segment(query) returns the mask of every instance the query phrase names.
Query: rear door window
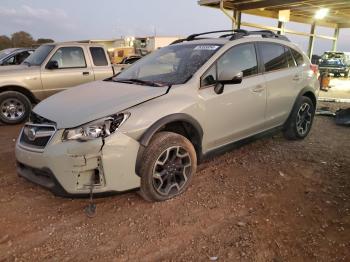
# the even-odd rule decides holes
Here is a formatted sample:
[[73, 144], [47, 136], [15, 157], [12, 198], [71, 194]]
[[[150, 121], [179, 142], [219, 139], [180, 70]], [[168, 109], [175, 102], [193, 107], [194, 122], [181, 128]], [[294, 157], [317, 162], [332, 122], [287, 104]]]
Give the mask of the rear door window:
[[90, 47], [90, 50], [94, 65], [97, 66], [107, 66], [108, 64], [108, 63], [104, 49], [100, 47]]
[[288, 68], [288, 63], [284, 46], [278, 44], [268, 43], [259, 43], [259, 48], [262, 58], [265, 69], [265, 72], [269, 72], [283, 69]]

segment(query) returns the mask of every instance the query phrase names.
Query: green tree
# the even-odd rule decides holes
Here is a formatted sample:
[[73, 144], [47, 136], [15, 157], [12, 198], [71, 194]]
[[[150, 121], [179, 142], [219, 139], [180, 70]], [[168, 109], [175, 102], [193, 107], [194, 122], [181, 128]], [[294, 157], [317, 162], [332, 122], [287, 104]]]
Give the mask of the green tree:
[[18, 31], [20, 32], [13, 33], [11, 37], [13, 47], [31, 47], [35, 42], [35, 41], [29, 33], [22, 31]]
[[12, 43], [10, 38], [4, 35], [1, 35], [0, 38], [0, 50], [7, 49], [5, 48], [10, 48], [12, 47]]
[[40, 45], [43, 44], [48, 43], [52, 43], [55, 41], [52, 39], [44, 38], [41, 38], [37, 39], [36, 43]]

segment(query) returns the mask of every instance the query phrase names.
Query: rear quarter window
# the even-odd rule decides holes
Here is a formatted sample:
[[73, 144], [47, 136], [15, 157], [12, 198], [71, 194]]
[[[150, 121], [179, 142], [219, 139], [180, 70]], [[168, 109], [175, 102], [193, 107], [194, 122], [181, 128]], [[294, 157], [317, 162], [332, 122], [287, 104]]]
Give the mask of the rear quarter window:
[[302, 54], [292, 48], [290, 49], [292, 53], [292, 54], [297, 65], [298, 66], [302, 65], [303, 63], [304, 65], [304, 58]]
[[94, 65], [97, 66], [107, 66], [108, 64], [108, 63], [104, 49], [100, 47], [90, 47], [90, 50]]

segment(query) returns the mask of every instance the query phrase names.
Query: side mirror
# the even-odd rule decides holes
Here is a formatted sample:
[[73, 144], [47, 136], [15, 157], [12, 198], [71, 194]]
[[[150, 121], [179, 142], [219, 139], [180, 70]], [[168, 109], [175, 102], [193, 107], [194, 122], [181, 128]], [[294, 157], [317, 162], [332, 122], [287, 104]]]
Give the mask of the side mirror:
[[51, 70], [54, 69], [58, 69], [59, 67], [58, 62], [54, 60], [51, 61], [50, 60], [46, 66], [46, 68]]
[[227, 84], [239, 84], [242, 82], [243, 76], [243, 72], [239, 71], [239, 72], [233, 70], [227, 69], [223, 71], [222, 71], [219, 76], [217, 82], [216, 87], [215, 85], [214, 91], [218, 94], [222, 94], [224, 90], [224, 85]]

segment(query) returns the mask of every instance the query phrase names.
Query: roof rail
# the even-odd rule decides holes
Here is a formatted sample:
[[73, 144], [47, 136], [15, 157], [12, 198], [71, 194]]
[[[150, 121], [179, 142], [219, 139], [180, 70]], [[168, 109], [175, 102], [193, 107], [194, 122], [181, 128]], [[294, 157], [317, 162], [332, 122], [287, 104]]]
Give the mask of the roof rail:
[[224, 33], [232, 33], [226, 35], [232, 35], [234, 32], [234, 30], [218, 30], [216, 31], [211, 31], [195, 34], [189, 35], [187, 38], [181, 39], [176, 40], [169, 45], [171, 45], [179, 43], [186, 41], [190, 41], [202, 39], [206, 39], [204, 38], [198, 38], [198, 36], [209, 35], [207, 34]]
[[283, 35], [277, 34], [270, 30], [259, 30], [257, 31], [248, 31], [248, 35], [261, 35], [262, 37], [269, 38], [276, 38], [281, 40], [290, 41], [285, 35]]
[[272, 31], [268, 30], [250, 31], [245, 30], [241, 29], [237, 29], [233, 30], [224, 30], [212, 31], [195, 34], [190, 35], [186, 38], [177, 40], [170, 44], [175, 44], [180, 43], [186, 41], [192, 41], [202, 39], [206, 39], [204, 38], [198, 38], [198, 36], [201, 36], [210, 34], [223, 33], [227, 33], [218, 37], [221, 38], [225, 38], [230, 37], [230, 41], [239, 39], [246, 36], [253, 35], [261, 35], [261, 37], [266, 38], [274, 38], [287, 41], [290, 41], [286, 36], [277, 34]]

